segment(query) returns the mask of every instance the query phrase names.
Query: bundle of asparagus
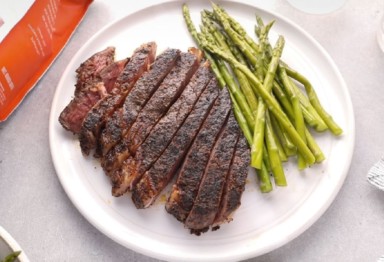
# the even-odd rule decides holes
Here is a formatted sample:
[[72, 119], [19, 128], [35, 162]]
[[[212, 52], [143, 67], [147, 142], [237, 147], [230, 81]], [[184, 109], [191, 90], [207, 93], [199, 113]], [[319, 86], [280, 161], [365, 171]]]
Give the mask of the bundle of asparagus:
[[262, 18], [256, 15], [255, 35], [258, 41], [249, 36], [242, 26], [221, 7], [212, 3], [213, 11], [205, 10], [201, 11], [201, 18], [200, 33], [196, 29], [191, 19], [188, 6], [183, 4], [183, 15], [189, 31], [199, 47], [204, 51], [206, 58], [210, 60], [211, 66], [222, 88], [228, 88], [236, 118], [251, 148], [251, 166], [256, 168], [260, 190], [265, 193], [272, 191], [271, 173], [276, 186], [286, 186], [287, 182], [282, 164], [290, 157], [297, 156], [299, 171], [311, 165], [322, 162], [325, 158], [323, 153], [308, 128], [320, 132], [329, 130], [335, 135], [340, 135], [342, 130], [322, 106], [312, 85], [305, 77], [288, 66], [281, 58], [285, 41], [283, 36], [279, 36], [274, 48], [269, 41], [268, 34], [275, 21], [264, 24]]

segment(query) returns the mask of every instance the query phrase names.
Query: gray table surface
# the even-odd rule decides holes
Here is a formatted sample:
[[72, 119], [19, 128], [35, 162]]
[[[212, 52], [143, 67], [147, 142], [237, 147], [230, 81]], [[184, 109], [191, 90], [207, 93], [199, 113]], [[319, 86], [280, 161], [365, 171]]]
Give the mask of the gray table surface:
[[[384, 2], [379, 0], [369, 1], [348, 0], [342, 8], [332, 13], [324, 15], [312, 15], [296, 10], [283, 0], [267, 1], [254, 1], [254, 3], [287, 17], [309, 32], [326, 50], [335, 61], [348, 86], [354, 107], [356, 124], [356, 144], [351, 167], [345, 182], [334, 202], [319, 220], [301, 235], [287, 244], [267, 254], [248, 260], [257, 262], [266, 261], [377, 261], [380, 256], [384, 255], [384, 193], [367, 183], [366, 176], [369, 169], [384, 153], [384, 122], [381, 118], [384, 114], [384, 53], [379, 49], [376, 39], [376, 33], [380, 19], [384, 14]], [[126, 9], [131, 11], [138, 6], [130, 1], [98, 1], [92, 4], [86, 16], [61, 54], [23, 102], [6, 122], [0, 123], [0, 224], [14, 236], [32, 261], [158, 261], [134, 252], [114, 242], [94, 228], [75, 208], [64, 191], [58, 179], [51, 159], [48, 136], [48, 126], [50, 109], [53, 96], [60, 77], [69, 61], [86, 40], [106, 24], [126, 14]]]

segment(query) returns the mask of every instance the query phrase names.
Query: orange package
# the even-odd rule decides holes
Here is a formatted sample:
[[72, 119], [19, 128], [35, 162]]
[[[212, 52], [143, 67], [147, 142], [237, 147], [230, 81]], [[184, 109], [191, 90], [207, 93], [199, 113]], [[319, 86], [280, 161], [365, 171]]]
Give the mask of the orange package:
[[[24, 16], [13, 26], [0, 43], [0, 122], [6, 120], [7, 118], [20, 103], [28, 92], [29, 92], [59, 54], [84, 16], [92, 0], [36, 0], [31, 3]], [[8, 21], [0, 16], [0, 32]]]

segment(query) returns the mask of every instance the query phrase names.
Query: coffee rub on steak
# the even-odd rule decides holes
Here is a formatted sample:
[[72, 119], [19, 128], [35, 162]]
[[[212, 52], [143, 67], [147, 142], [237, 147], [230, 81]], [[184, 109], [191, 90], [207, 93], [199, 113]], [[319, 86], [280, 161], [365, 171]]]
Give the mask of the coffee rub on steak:
[[80, 141], [80, 148], [84, 155], [93, 154], [99, 161], [112, 186], [112, 195], [118, 197], [125, 194], [130, 195], [133, 203], [137, 209], [149, 208], [168, 185], [167, 199], [165, 206], [166, 211], [182, 223], [192, 234], [199, 235], [211, 229], [216, 230], [224, 223], [231, 221], [234, 212], [239, 208], [245, 187], [250, 159], [250, 151], [247, 142], [235, 118], [228, 89], [220, 87], [209, 62], [200, 50], [192, 47], [185, 52], [169, 47], [156, 56], [157, 46], [155, 42], [147, 42], [135, 49], [130, 58], [114, 61], [115, 50], [112, 46], [95, 54], [82, 63], [76, 71], [77, 79], [74, 97], [60, 115], [59, 120], [65, 129], [72, 131]]
[[198, 100], [195, 106], [173, 138], [171, 142], [165, 150], [148, 171], [146, 171], [138, 183], [133, 188], [132, 195], [132, 199], [137, 208], [146, 208], [150, 206], [173, 177], [187, 152], [193, 140], [210, 111], [211, 108], [218, 94], [219, 89], [215, 78], [213, 78]]
[[109, 47], [104, 50], [94, 54], [80, 65], [76, 71], [77, 75], [76, 76], [77, 80], [75, 86], [74, 97], [61, 113], [59, 117], [59, 121], [63, 127], [67, 130], [77, 134], [80, 132], [82, 123], [84, 118], [90, 109], [101, 99], [102, 95], [106, 93], [105, 87], [100, 76], [100, 72], [106, 67], [114, 62], [115, 51], [115, 47]]
[[222, 197], [221, 198], [220, 209], [215, 218], [213, 226], [217, 226], [226, 222], [230, 222], [232, 219], [232, 215], [235, 210], [240, 206], [241, 202], [241, 197], [244, 191], [248, 172], [248, 168], [250, 163], [250, 152], [248, 144], [246, 138], [241, 134], [239, 136], [234, 155], [229, 172], [226, 179]]
[[179, 96], [198, 67], [201, 59], [201, 53], [191, 52], [189, 53], [182, 53], [175, 66], [165, 78], [161, 84], [142, 109], [138, 115], [136, 120], [128, 130], [117, 146], [107, 153], [106, 159], [110, 160], [115, 159], [113, 163], [113, 169], [117, 169], [130, 154], [134, 154], [134, 150], [142, 143], [150, 132], [152, 128], [167, 111], [169, 108]]
[[[111, 87], [110, 85], [110, 93], [98, 101], [86, 115], [81, 128], [79, 135], [80, 146], [82, 151], [87, 156], [92, 149], [96, 148], [101, 131], [104, 126], [106, 121], [113, 113], [116, 109], [121, 108], [125, 98], [132, 87], [136, 82], [149, 68], [155, 58], [156, 48], [156, 43], [150, 42], [142, 45], [134, 51], [129, 62], [125, 66], [123, 70], [115, 77], [115, 81]], [[116, 76], [111, 71], [102, 72], [101, 76]], [[97, 151], [94, 156], [100, 156]], [[108, 84], [112, 85], [109, 81]]]
[[211, 152], [219, 133], [224, 124], [231, 107], [231, 104], [227, 89], [223, 89], [221, 92], [212, 109], [196, 137], [180, 169], [176, 183], [172, 188], [172, 191], [166, 205], [166, 210], [181, 222], [184, 222], [192, 208], [199, 189], [200, 182], [203, 177]]
[[142, 77], [138, 80], [129, 92], [124, 101], [123, 107], [115, 111], [112, 116], [107, 122], [105, 128], [102, 132], [99, 143], [99, 146], [102, 157], [125, 136], [129, 129], [136, 119], [139, 113], [160, 85], [163, 80], [175, 65], [180, 55], [180, 50], [176, 49], [167, 49], [156, 58], [149, 71], [145, 72]]
[[213, 223], [219, 208], [223, 190], [227, 176], [234, 153], [235, 147], [240, 131], [233, 113], [231, 112], [212, 150], [203, 176], [199, 186], [199, 189], [192, 208], [185, 222], [185, 226], [190, 229], [193, 233], [198, 234], [207, 230]]
[[172, 104], [176, 101], [195, 72], [198, 69], [202, 54], [199, 52], [192, 51], [187, 53], [182, 53], [176, 65], [163, 81], [161, 85], [148, 102], [140, 113], [137, 119], [128, 132], [125, 139], [128, 141], [130, 153], [134, 155], [137, 148], [145, 139], [150, 132], [152, 128], [167, 111]]
[[[131, 156], [125, 160], [120, 169], [115, 171], [112, 176], [113, 188], [112, 192], [114, 196], [119, 196], [127, 191], [156, 160], [165, 149], [172, 139], [172, 138], [183, 123], [185, 119], [194, 107], [199, 97], [213, 77], [208, 62], [203, 62], [200, 66], [183, 92], [173, 105], [170, 108], [164, 117], [160, 119], [146, 139], [136, 151], [135, 156]], [[115, 158], [109, 162], [111, 166], [120, 160]], [[216, 93], [215, 89], [210, 88], [211, 92]], [[208, 100], [206, 95], [204, 95], [205, 99]]]

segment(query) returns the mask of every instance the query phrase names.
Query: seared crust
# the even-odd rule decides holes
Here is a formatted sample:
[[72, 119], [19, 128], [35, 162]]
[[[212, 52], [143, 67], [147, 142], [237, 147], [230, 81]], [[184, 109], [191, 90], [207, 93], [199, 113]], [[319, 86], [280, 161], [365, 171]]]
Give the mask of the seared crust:
[[218, 88], [216, 79], [212, 79], [208, 86], [204, 91], [193, 109], [166, 149], [148, 171], [147, 170], [140, 180], [133, 188], [132, 195], [132, 199], [137, 208], [148, 208], [173, 177], [182, 161], [200, 128], [204, 121], [211, 111], [211, 107], [216, 105], [215, 100], [218, 94]]
[[230, 170], [227, 176], [221, 200], [219, 212], [217, 214], [213, 224], [216, 226], [222, 224], [222, 223], [231, 221], [233, 212], [241, 205], [241, 197], [245, 189], [246, 181], [248, 173], [248, 169], [250, 161], [250, 152], [248, 144], [244, 136], [241, 134], [239, 136], [234, 155], [231, 165]]
[[[87, 155], [95, 148], [95, 157], [99, 157], [102, 166], [112, 185], [112, 195], [117, 197], [131, 191], [132, 201], [138, 209], [150, 207], [171, 180], [175, 181], [165, 205], [166, 210], [194, 234], [199, 235], [211, 229], [216, 231], [222, 223], [231, 221], [232, 214], [241, 205], [241, 197], [244, 192], [250, 159], [249, 148], [231, 109], [231, 101], [227, 87], [221, 90], [207, 60], [201, 62], [202, 52], [195, 48], [190, 48], [187, 54], [179, 50], [169, 48], [155, 58], [156, 46], [155, 42], [149, 42], [137, 48], [131, 58], [109, 63], [106, 55], [115, 49], [109, 48], [92, 56], [79, 67], [74, 101], [62, 113], [60, 119], [64, 125], [69, 123], [71, 129], [77, 131], [82, 152]], [[72, 128], [80, 122], [80, 131]]]
[[231, 102], [227, 90], [223, 89], [210, 112], [199, 131], [180, 169], [176, 183], [172, 188], [171, 194], [166, 204], [166, 210], [180, 221], [184, 222], [191, 210], [199, 189], [200, 182], [203, 176], [213, 147], [220, 131], [224, 124], [231, 107]]
[[83, 154], [88, 155], [92, 149], [96, 148], [96, 147], [100, 133], [105, 124], [105, 122], [112, 114], [117, 108], [121, 107], [124, 101], [124, 96], [120, 94], [118, 95], [108, 95], [102, 99], [98, 101], [95, 105], [87, 114], [83, 122], [81, 130], [79, 136], [80, 146]]
[[172, 104], [177, 100], [184, 89], [199, 66], [199, 63], [201, 58], [191, 53], [182, 53], [176, 65], [167, 76], [140, 113], [136, 120], [125, 137], [129, 144], [129, 150], [132, 155], [135, 155], [136, 150], [145, 139], [152, 129], [152, 128], [167, 111]]
[[103, 156], [125, 136], [129, 129], [136, 119], [139, 113], [160, 85], [163, 80], [174, 66], [180, 55], [180, 50], [176, 49], [167, 49], [157, 57], [152, 65], [150, 70], [143, 74], [143, 75], [135, 84], [129, 92], [125, 99], [122, 109], [112, 115], [112, 117], [108, 120], [99, 140], [100, 142], [100, 152]]
[[[156, 160], [160, 156], [172, 139], [186, 118], [194, 107], [196, 102], [213, 77], [213, 75], [209, 67], [209, 63], [203, 62], [191, 79], [191, 80], [180, 96], [171, 107], [163, 118], [160, 119], [146, 139], [137, 150], [135, 156], [129, 156], [130, 159], [123, 163], [120, 170], [117, 170], [115, 175], [120, 176], [123, 172], [125, 176], [130, 176], [124, 180], [130, 182], [127, 184], [113, 184], [113, 194], [118, 191], [123, 192], [118, 188], [125, 188], [125, 191], [131, 188], [133, 184], [137, 182], [144, 173]], [[138, 167], [134, 169], [126, 166], [133, 163]], [[135, 170], [135, 172], [127, 172], [124, 170]], [[215, 94], [217, 89], [210, 89]]]
[[[123, 67], [120, 63], [112, 68], [106, 68], [101, 71], [100, 76], [104, 78], [108, 76], [113, 77], [114, 81], [113, 87], [107, 87], [103, 86], [105, 90], [110, 89], [110, 94], [106, 95], [97, 102], [87, 114], [82, 124], [79, 136], [80, 144], [83, 154], [88, 155], [92, 149], [96, 148], [102, 129], [105, 125], [105, 123], [117, 109], [121, 107], [124, 102], [127, 93], [148, 68], [154, 59], [155, 55], [156, 45], [152, 42], [142, 45], [133, 52], [132, 59], [125, 66], [124, 70], [118, 74], [111, 69], [120, 69]], [[98, 149], [94, 156], [98, 157], [100, 154]], [[106, 83], [111, 86], [111, 80]]]
[[194, 204], [185, 222], [185, 226], [190, 229], [193, 229], [195, 233], [199, 230], [203, 230], [213, 224], [216, 215], [219, 209], [221, 199], [224, 186], [233, 156], [236, 144], [239, 134], [239, 129], [236, 120], [231, 112], [226, 123], [217, 140], [212, 151], [202, 179], [200, 183], [198, 193], [195, 199]]

